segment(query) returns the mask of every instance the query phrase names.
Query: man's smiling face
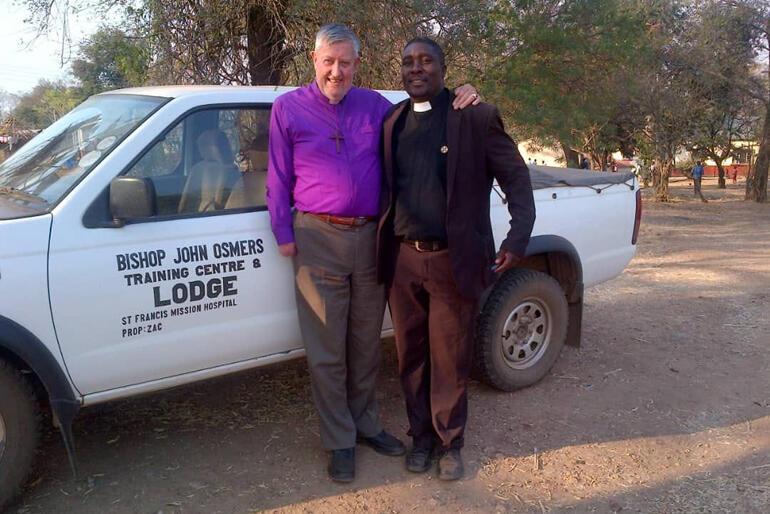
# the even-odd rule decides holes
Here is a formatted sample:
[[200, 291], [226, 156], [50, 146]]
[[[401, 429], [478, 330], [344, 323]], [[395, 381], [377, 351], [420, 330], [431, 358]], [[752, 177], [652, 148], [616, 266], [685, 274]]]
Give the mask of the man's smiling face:
[[341, 41], [321, 46], [318, 50], [311, 52], [316, 73], [316, 79], [321, 92], [329, 99], [330, 103], [335, 104], [342, 100], [342, 99], [352, 86], [353, 79], [360, 60], [356, 55], [352, 42], [346, 41]]
[[427, 101], [438, 93], [444, 86], [444, 77], [446, 68], [434, 48], [424, 42], [414, 42], [406, 47], [402, 54], [401, 74], [404, 87], [411, 98], [416, 101]]

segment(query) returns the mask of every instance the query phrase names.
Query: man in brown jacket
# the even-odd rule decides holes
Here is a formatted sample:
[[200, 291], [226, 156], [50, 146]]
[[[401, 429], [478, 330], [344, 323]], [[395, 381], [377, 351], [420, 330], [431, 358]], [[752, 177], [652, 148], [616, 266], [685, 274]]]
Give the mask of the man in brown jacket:
[[[429, 38], [418, 37], [409, 42], [402, 53], [402, 80], [410, 98], [392, 107], [383, 124], [384, 167], [380, 221], [378, 228], [378, 277], [387, 286], [399, 360], [399, 372], [405, 396], [413, 446], [407, 455], [407, 469], [416, 472], [428, 471], [434, 453], [439, 454], [439, 479], [457, 480], [464, 474], [461, 453], [467, 416], [467, 382], [472, 360], [473, 325], [480, 296], [496, 275], [514, 266], [523, 258], [536, 215], [528, 169], [514, 143], [506, 133], [496, 107], [483, 103], [460, 111], [451, 109], [453, 94], [444, 87], [445, 64], [442, 48]], [[512, 226], [496, 255], [489, 216], [490, 190], [495, 178], [507, 197]]]

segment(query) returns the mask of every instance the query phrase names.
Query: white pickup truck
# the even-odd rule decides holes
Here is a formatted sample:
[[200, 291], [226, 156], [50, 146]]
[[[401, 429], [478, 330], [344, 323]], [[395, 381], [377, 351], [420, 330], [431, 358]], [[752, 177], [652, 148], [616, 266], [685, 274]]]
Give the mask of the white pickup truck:
[[[74, 470], [75, 466], [71, 422], [80, 408], [302, 356], [304, 352], [297, 323], [291, 262], [278, 254], [264, 200], [270, 108], [276, 97], [292, 88], [188, 86], [127, 89], [94, 96], [44, 131], [0, 165], [0, 507], [20, 490], [38, 446], [40, 409], [49, 409], [63, 437]], [[507, 391], [533, 384], [549, 371], [564, 344], [580, 344], [583, 289], [618, 275], [633, 256], [641, 211], [639, 190], [633, 175], [532, 167], [537, 218], [523, 267], [505, 273], [486, 295], [479, 318], [475, 366], [478, 378]], [[498, 242], [508, 228], [508, 213], [497, 190], [491, 193], [491, 218]], [[382, 92], [392, 102], [405, 98], [404, 92]], [[387, 315], [383, 331], [391, 329]]]

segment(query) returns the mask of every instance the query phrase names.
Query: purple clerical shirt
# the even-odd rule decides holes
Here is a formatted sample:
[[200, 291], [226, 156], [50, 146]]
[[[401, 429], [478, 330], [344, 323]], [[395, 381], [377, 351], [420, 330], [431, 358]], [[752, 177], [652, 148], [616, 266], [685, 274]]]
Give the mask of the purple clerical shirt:
[[310, 85], [287, 93], [276, 99], [271, 112], [267, 185], [267, 203], [271, 218], [271, 225], [278, 244], [294, 242], [291, 212], [292, 199], [297, 210], [342, 216], [373, 216], [378, 213], [381, 173], [379, 142], [382, 122], [391, 103], [376, 91], [352, 87], [338, 104], [330, 104], [314, 80]]

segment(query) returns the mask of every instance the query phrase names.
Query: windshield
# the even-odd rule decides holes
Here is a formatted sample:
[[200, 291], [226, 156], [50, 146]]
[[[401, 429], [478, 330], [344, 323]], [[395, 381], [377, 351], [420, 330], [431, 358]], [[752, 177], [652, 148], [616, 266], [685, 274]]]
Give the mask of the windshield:
[[164, 98], [114, 95], [103, 95], [90, 98], [43, 131], [0, 165], [0, 198], [13, 199], [30, 207], [37, 207], [38, 212], [43, 212], [53, 205], [83, 176], [89, 172], [102, 157], [107, 155], [118, 143], [125, 136], [136, 127], [163, 102]]

